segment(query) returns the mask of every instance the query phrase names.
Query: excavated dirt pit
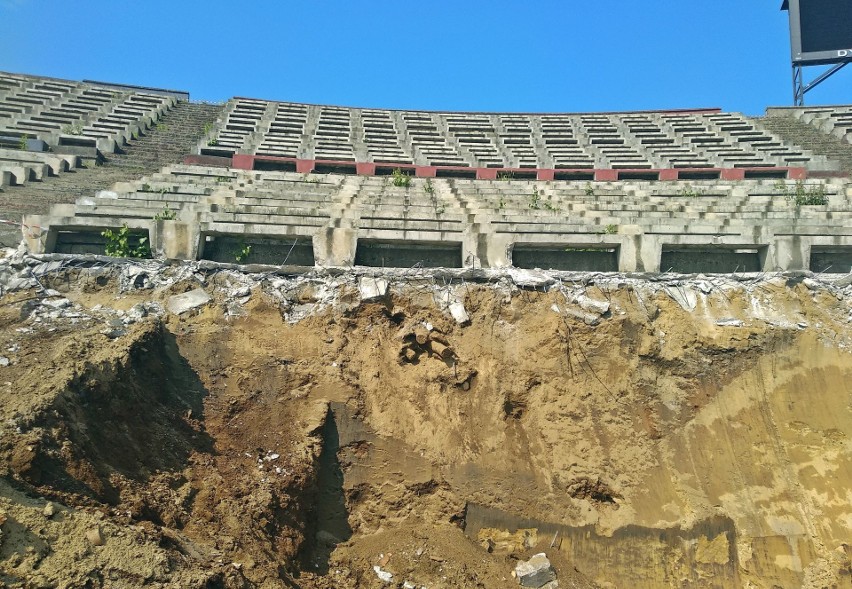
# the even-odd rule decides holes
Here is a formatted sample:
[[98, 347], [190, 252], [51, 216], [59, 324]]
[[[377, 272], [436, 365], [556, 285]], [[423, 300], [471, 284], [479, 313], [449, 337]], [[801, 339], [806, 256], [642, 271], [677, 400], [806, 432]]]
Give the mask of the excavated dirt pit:
[[[6, 258], [0, 273], [0, 511], [0, 587], [329, 588], [517, 588], [512, 572], [517, 561], [545, 551], [557, 571], [560, 587], [591, 588], [732, 587], [852, 587], [852, 459], [852, 288], [841, 278], [782, 276], [653, 279], [612, 275], [552, 276], [534, 272], [495, 274], [477, 282], [404, 272], [371, 279], [350, 274], [289, 277], [219, 268], [212, 264], [158, 265], [79, 263]], [[186, 293], [202, 297], [183, 312], [173, 305]]]

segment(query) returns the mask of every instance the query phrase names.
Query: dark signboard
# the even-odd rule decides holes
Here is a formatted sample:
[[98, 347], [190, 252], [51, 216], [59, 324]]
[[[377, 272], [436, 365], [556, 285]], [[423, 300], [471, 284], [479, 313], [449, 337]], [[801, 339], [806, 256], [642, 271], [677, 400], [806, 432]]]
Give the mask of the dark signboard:
[[789, 9], [792, 52], [792, 60], [794, 64], [803, 65], [831, 64], [852, 61], [852, 0], [785, 0], [783, 9]]

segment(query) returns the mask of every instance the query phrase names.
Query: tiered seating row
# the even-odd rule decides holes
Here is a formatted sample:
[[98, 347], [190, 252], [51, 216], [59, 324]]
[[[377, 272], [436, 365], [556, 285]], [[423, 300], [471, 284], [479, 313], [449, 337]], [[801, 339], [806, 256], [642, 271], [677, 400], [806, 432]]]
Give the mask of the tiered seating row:
[[841, 105], [837, 106], [770, 109], [770, 115], [773, 111], [791, 116], [802, 122], [810, 125], [822, 132], [852, 144], [852, 105]]
[[58, 154], [0, 148], [0, 190], [10, 186], [23, 185], [31, 181], [40, 181], [49, 176], [55, 176], [81, 167], [80, 157], [76, 155]]
[[[629, 182], [590, 183], [559, 181], [536, 183], [515, 180], [479, 182], [461, 179], [415, 179], [400, 181], [374, 176], [354, 176], [176, 166], [134, 183], [117, 184], [113, 190], [54, 207], [49, 216], [28, 218], [25, 225], [42, 229], [27, 237], [32, 250], [62, 251], [63, 235], [69, 232], [97, 234], [104, 228], [127, 225], [138, 231], [147, 231], [153, 243], [171, 257], [227, 259], [233, 251], [265, 250], [272, 261], [284, 251], [300, 252], [296, 258], [324, 264], [505, 266], [511, 264], [562, 267], [566, 256], [598, 263], [600, 253], [610, 269], [658, 271], [663, 260], [688, 258], [696, 248], [722, 250], [721, 261], [739, 264], [743, 256], [763, 269], [805, 269], [813, 252], [852, 256], [852, 201], [849, 187], [838, 179], [801, 182], [784, 181]], [[820, 196], [821, 205], [796, 204], [794, 196]]]
[[151, 126], [176, 103], [176, 99], [170, 96], [132, 91], [119, 91], [115, 89], [77, 82], [4, 73], [0, 73], [0, 138], [6, 146], [23, 137], [39, 140], [56, 152], [71, 153], [83, 148], [96, 149], [104, 153], [114, 152], [116, 148]]
[[238, 98], [231, 101], [213, 136], [199, 145], [198, 154], [230, 157], [237, 154], [335, 162], [350, 162], [448, 168], [510, 170], [632, 170], [778, 168], [837, 169], [836, 163], [785, 142], [740, 113], [724, 113], [717, 110], [586, 114], [518, 114], [391, 111], [272, 102]]

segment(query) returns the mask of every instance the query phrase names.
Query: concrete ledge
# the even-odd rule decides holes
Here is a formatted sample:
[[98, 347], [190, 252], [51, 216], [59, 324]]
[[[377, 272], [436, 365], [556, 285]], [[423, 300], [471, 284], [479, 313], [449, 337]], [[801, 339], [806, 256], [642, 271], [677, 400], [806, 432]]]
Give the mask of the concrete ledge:
[[[388, 164], [342, 160], [303, 159], [264, 155], [234, 154], [231, 160], [233, 168], [242, 170], [291, 171], [310, 173], [322, 169], [321, 173], [335, 173], [368, 176], [387, 176], [389, 170], [398, 169], [411, 176], [422, 178], [463, 178], [483, 180], [493, 180], [504, 177], [510, 179], [517, 174], [519, 180], [550, 181], [556, 179], [568, 179], [572, 176], [597, 182], [610, 182], [630, 180], [669, 181], [707, 179], [738, 180], [767, 177], [787, 179], [807, 179], [809, 170], [804, 167], [764, 166], [728, 168], [666, 168], [658, 169], [636, 168], [619, 168], [599, 169], [483, 168], [452, 166], [426, 166], [410, 164]], [[206, 158], [216, 158], [210, 161], [229, 159], [212, 156], [198, 156], [198, 162], [189, 161], [189, 155], [184, 163], [206, 165]]]

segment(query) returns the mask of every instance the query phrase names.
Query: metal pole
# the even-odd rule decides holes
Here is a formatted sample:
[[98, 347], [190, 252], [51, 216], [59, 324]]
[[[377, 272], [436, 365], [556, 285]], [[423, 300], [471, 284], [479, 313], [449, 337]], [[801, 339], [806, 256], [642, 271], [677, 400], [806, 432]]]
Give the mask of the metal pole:
[[794, 106], [804, 106], [804, 100], [805, 94], [835, 74], [851, 62], [848, 61], [839, 63], [820, 75], [811, 82], [807, 84], [803, 84], [803, 68], [801, 65], [793, 64]]
[[802, 66], [793, 63], [793, 98], [794, 106], [800, 107], [804, 105], [804, 96], [805, 92], [803, 84], [803, 70]]

